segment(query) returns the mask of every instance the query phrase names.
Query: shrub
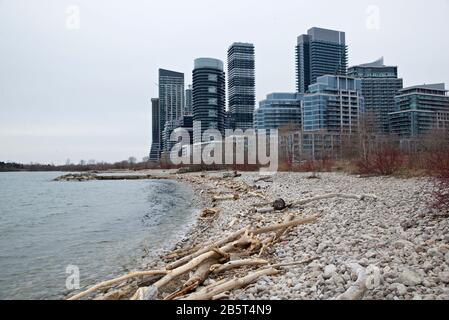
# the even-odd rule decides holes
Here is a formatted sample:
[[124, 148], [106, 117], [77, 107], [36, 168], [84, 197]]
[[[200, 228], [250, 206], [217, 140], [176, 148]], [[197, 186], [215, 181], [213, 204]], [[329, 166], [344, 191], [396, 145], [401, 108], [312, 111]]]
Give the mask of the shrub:
[[435, 209], [443, 213], [449, 213], [449, 149], [431, 153], [429, 157], [427, 169], [429, 174], [433, 176], [433, 182], [434, 186], [432, 194], [433, 201], [432, 206]]
[[405, 157], [399, 150], [393, 147], [389, 146], [385, 146], [376, 149], [368, 154], [355, 161], [355, 165], [359, 174], [373, 174], [384, 175], [388, 176], [398, 172], [401, 168], [404, 162]]

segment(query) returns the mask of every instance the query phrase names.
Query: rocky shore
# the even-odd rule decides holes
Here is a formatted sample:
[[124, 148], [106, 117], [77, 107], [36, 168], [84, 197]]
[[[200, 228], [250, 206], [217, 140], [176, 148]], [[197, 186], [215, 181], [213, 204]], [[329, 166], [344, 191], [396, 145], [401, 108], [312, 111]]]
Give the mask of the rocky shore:
[[[310, 174], [294, 173], [278, 173], [273, 178], [273, 182], [262, 181], [257, 184], [270, 200], [283, 197], [287, 202], [329, 193], [341, 192], [355, 194], [372, 194], [378, 196], [379, 201], [358, 201], [343, 199], [331, 199], [315, 202], [305, 206], [301, 210], [304, 215], [319, 213], [321, 217], [316, 223], [295, 228], [274, 250], [273, 257], [278, 262], [298, 260], [310, 256], [320, 257], [307, 266], [289, 269], [282, 275], [262, 278], [256, 283], [244, 289], [231, 292], [230, 299], [332, 299], [344, 292], [353, 284], [357, 277], [349, 267], [349, 263], [357, 263], [366, 268], [371, 267], [371, 284], [362, 299], [449, 299], [449, 219], [436, 217], [430, 213], [427, 207], [432, 186], [426, 178], [401, 179], [385, 177], [362, 178], [338, 173], [324, 173], [312, 179]], [[241, 223], [257, 220], [257, 215], [249, 212], [253, 205], [265, 201], [259, 198], [223, 202], [218, 205], [222, 210], [218, 218], [205, 230], [201, 229], [201, 236], [191, 236], [195, 240], [216, 238], [225, 231], [236, 230], [228, 227], [235, 218]], [[252, 184], [259, 178], [258, 174], [244, 174], [236, 179]], [[265, 214], [267, 218], [278, 221], [284, 217], [275, 212]], [[203, 186], [205, 190], [215, 187], [206, 181]]]
[[[323, 173], [316, 176], [305, 173], [279, 173], [271, 178], [263, 179], [256, 173], [247, 173], [223, 179], [223, 172], [189, 173], [175, 176], [181, 181], [189, 183], [195, 190], [197, 205], [216, 209], [218, 213], [214, 219], [199, 219], [196, 225], [174, 249], [179, 252], [206, 243], [210, 243], [247, 225], [258, 227], [283, 221], [287, 213], [306, 217], [319, 214], [320, 218], [314, 223], [296, 227], [282, 237], [280, 241], [260, 256], [273, 264], [300, 261], [314, 256], [315, 260], [307, 264], [289, 267], [277, 275], [261, 277], [254, 283], [245, 288], [231, 291], [226, 296], [230, 299], [334, 299], [346, 292], [363, 286], [363, 292], [355, 297], [359, 299], [388, 299], [392, 300], [413, 299], [449, 299], [449, 219], [429, 213], [428, 204], [431, 188], [429, 180], [425, 178], [402, 179], [385, 177], [374, 177], [366, 178], [337, 173]], [[301, 205], [297, 208], [282, 211], [258, 210], [262, 205], [281, 198], [287, 203], [331, 193], [338, 193], [373, 196], [356, 198], [326, 198]], [[221, 195], [236, 193], [228, 187], [234, 183], [243, 183], [257, 188], [257, 195], [227, 198]], [[173, 259], [173, 252], [145, 265], [148, 269], [162, 266]], [[98, 298], [113, 297], [113, 289], [103, 294]], [[203, 285], [209, 285], [213, 280], [207, 279]], [[135, 287], [137, 283], [131, 283], [130, 287]]]

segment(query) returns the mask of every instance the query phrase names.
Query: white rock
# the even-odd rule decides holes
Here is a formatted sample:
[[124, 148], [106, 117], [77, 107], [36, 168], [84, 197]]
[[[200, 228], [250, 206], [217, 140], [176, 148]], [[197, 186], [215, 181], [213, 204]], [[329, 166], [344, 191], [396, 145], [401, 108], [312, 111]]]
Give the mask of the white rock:
[[445, 271], [447, 272], [441, 272], [439, 275], [439, 277], [440, 281], [446, 284], [449, 284], [449, 272]]
[[446, 252], [445, 258], [446, 264], [448, 264], [449, 266], [449, 251], [447, 254]]
[[418, 285], [422, 283], [422, 279], [419, 274], [410, 270], [407, 269], [403, 271], [399, 277], [399, 281], [403, 284], [407, 286], [414, 286]]
[[332, 277], [332, 274], [336, 272], [337, 269], [335, 265], [331, 264], [329, 265], [328, 265], [324, 268], [324, 272], [323, 277], [324, 279], [328, 279]]

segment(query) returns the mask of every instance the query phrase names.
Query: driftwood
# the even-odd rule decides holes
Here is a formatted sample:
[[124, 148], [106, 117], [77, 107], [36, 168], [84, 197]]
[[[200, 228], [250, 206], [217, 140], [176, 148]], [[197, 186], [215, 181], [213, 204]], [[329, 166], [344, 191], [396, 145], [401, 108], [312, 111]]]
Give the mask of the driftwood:
[[214, 196], [212, 199], [213, 202], [219, 201], [232, 200], [237, 200], [241, 197], [237, 194], [228, 194], [230, 195]]
[[[161, 288], [182, 275], [198, 267], [206, 261], [212, 259], [229, 258], [229, 253], [241, 249], [251, 252], [259, 249], [262, 245], [262, 244], [255, 236], [260, 234], [272, 232], [312, 222], [316, 220], [320, 216], [315, 216], [306, 219], [296, 220], [286, 223], [274, 225], [266, 227], [249, 230], [244, 231], [240, 238], [219, 248], [215, 247], [197, 256], [186, 263], [178, 267], [167, 272], [165, 276], [151, 286], [139, 288], [132, 298], [134, 300], [141, 300], [154, 299], [157, 295]], [[214, 293], [211, 297], [223, 292]]]
[[272, 232], [284, 229], [310, 223], [316, 221], [320, 216], [321, 215], [316, 215], [311, 217], [292, 221], [290, 222], [260, 228], [251, 230], [250, 229], [249, 233], [255, 235]]
[[123, 282], [132, 278], [147, 276], [164, 275], [168, 272], [164, 270], [150, 270], [152, 271], [133, 272], [124, 276], [110, 280], [99, 283], [88, 289], [69, 298], [68, 300], [78, 300], [100, 289], [102, 289], [113, 286], [114, 285]]
[[139, 288], [135, 294], [132, 299], [144, 300], [148, 295], [148, 290], [153, 289], [159, 290], [167, 284], [173, 280], [186, 273], [194, 269], [204, 262], [209, 259], [219, 259], [230, 252], [234, 251], [238, 248], [244, 248], [249, 246], [251, 248], [254, 243], [257, 243], [257, 240], [250, 236], [246, 232], [240, 239], [226, 245], [220, 248], [216, 248], [211, 251], [209, 251], [198, 256], [187, 263], [175, 269], [169, 271], [165, 276], [150, 287], [145, 287]]
[[262, 181], [267, 182], [273, 182], [273, 177], [271, 176], [264, 176], [262, 177], [261, 177], [257, 179], [254, 180], [254, 183], [257, 183]]
[[246, 228], [244, 228], [228, 236], [223, 239], [218, 241], [203, 248], [194, 253], [187, 256], [172, 263], [167, 265], [166, 268], [167, 270], [171, 270], [176, 268], [186, 263], [192, 259], [199, 256], [200, 255], [212, 250], [214, 248], [222, 246], [225, 244], [235, 240], [244, 234], [246, 230]]
[[163, 300], [172, 300], [176, 298], [184, 295], [194, 290], [205, 281], [211, 272], [211, 267], [220, 261], [216, 259], [209, 259], [203, 264], [198, 267], [198, 268], [184, 285], [181, 289], [173, 293]]
[[240, 278], [236, 278], [223, 283], [219, 285], [213, 287], [208, 290], [204, 290], [198, 293], [194, 293], [181, 300], [207, 300], [211, 299], [216, 296], [228, 291], [239, 288], [242, 288], [256, 281], [259, 277], [266, 276], [275, 275], [279, 273], [279, 271], [273, 268], [261, 270], [251, 273], [244, 277]]
[[[272, 245], [278, 241], [282, 235], [286, 233], [289, 229], [289, 227], [285, 228], [283, 228], [278, 230], [274, 236], [269, 237], [262, 241], [262, 247], [259, 253], [259, 256], [261, 256], [268, 246]], [[291, 213], [292, 214], [287, 215], [285, 219], [284, 218], [284, 223], [288, 223], [294, 219], [295, 218], [295, 214]]]
[[366, 285], [366, 281], [367, 277], [365, 268], [356, 263], [352, 263], [348, 265], [357, 276], [356, 282], [351, 286], [343, 293], [341, 295], [337, 296], [336, 300], [361, 300], [367, 288]]
[[314, 197], [297, 201], [293, 202], [291, 206], [298, 206], [307, 204], [316, 201], [318, 201], [326, 199], [337, 198], [341, 198], [359, 200], [364, 200], [370, 198], [377, 200], [377, 197], [374, 195], [364, 195], [366, 194], [360, 195], [349, 194], [337, 193], [329, 193], [331, 194], [327, 194]]
[[224, 264], [222, 264], [212, 265], [210, 269], [212, 273], [216, 274], [227, 271], [232, 269], [239, 268], [243, 266], [253, 266], [268, 265], [269, 262], [267, 260], [257, 259], [247, 259], [243, 260], [238, 260], [230, 261]]

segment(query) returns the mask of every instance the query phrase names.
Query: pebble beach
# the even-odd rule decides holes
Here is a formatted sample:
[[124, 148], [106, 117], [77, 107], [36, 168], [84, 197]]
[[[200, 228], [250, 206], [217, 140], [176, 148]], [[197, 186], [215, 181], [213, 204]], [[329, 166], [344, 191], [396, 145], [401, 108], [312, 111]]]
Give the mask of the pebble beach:
[[[301, 260], [308, 257], [318, 257], [308, 265], [289, 268], [279, 275], [262, 278], [248, 287], [230, 292], [229, 299], [301, 299], [312, 300], [333, 299], [347, 290], [356, 281], [357, 277], [349, 266], [353, 262], [371, 271], [370, 283], [362, 299], [421, 300], [449, 299], [449, 219], [429, 213], [428, 205], [432, 186], [427, 178], [402, 179], [389, 177], [361, 177], [339, 173], [320, 173], [316, 177], [306, 173], [277, 173], [271, 182], [255, 182], [260, 176], [256, 173], [242, 173], [241, 177], [233, 178], [249, 185], [256, 185], [269, 201], [280, 198], [288, 202], [330, 193], [367, 194], [375, 195], [377, 199], [356, 200], [335, 198], [317, 201], [292, 211], [301, 216], [322, 215], [317, 222], [295, 228], [274, 247], [270, 258], [274, 264]], [[196, 243], [210, 241], [237, 230], [246, 224], [252, 225], [281, 222], [286, 214], [281, 212], [261, 213], [250, 212], [252, 207], [267, 200], [256, 197], [219, 202], [220, 214], [213, 222], [199, 222], [178, 246], [178, 248]], [[192, 185], [203, 200], [203, 205], [207, 205], [208, 194], [219, 190], [226, 192], [212, 177], [220, 177], [223, 173], [185, 174], [180, 179], [186, 181], [196, 180]]]

